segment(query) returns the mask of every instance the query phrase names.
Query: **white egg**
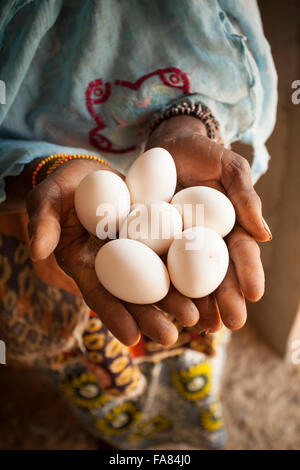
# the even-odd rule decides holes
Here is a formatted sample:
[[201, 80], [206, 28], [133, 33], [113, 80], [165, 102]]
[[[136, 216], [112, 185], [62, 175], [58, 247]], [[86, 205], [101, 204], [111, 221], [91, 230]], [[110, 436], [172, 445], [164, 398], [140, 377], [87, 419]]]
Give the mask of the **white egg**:
[[166, 253], [173, 239], [182, 232], [182, 219], [180, 214], [174, 206], [166, 202], [154, 202], [156, 203], [142, 204], [134, 204], [133, 209], [127, 217], [120, 229], [119, 236], [121, 238], [128, 238], [140, 241], [160, 255]]
[[168, 151], [162, 148], [152, 148], [141, 155], [136, 159], [130, 168], [126, 178], [126, 183], [130, 192], [132, 203], [146, 203], [154, 201], [164, 201], [169, 202], [174, 194], [177, 181], [176, 169], [174, 161], [172, 157]]
[[111, 294], [124, 301], [139, 304], [149, 304], [157, 302], [163, 298], [168, 293], [170, 282], [168, 273], [166, 267], [157, 254], [144, 244], [135, 240], [125, 239], [119, 239], [108, 242], [100, 249], [95, 260], [95, 267], [96, 273], [100, 282]]
[[130, 195], [127, 187], [123, 180], [113, 172], [105, 170], [100, 170], [88, 174], [80, 183], [76, 190], [74, 201], [75, 209], [80, 222], [84, 226], [87, 231], [101, 239], [111, 238], [115, 238], [119, 227], [127, 216], [130, 210]]
[[229, 258], [227, 247], [223, 239], [214, 231], [206, 227], [193, 227], [186, 230], [182, 233], [182, 238], [174, 240], [169, 249], [167, 261], [168, 269], [171, 281], [177, 290], [184, 295], [191, 298], [200, 298], [208, 295], [216, 289], [224, 279], [228, 268]]
[[194, 226], [205, 226], [214, 230], [222, 237], [226, 236], [232, 229], [235, 223], [235, 210], [230, 200], [221, 192], [212, 188], [204, 186], [194, 186], [182, 190], [175, 194], [171, 202], [180, 212], [183, 218], [184, 224], [184, 230]]

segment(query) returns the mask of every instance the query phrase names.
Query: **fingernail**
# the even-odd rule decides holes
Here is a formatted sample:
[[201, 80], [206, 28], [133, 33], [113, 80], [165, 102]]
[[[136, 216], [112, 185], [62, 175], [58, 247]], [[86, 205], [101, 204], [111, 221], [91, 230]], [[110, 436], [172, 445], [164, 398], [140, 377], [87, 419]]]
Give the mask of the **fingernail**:
[[267, 223], [263, 217], [262, 216], [262, 221], [265, 229], [269, 236], [269, 240], [272, 240], [272, 234], [270, 229]]
[[210, 331], [209, 327], [208, 329], [206, 329], [200, 330], [199, 334], [204, 337], [208, 335]]

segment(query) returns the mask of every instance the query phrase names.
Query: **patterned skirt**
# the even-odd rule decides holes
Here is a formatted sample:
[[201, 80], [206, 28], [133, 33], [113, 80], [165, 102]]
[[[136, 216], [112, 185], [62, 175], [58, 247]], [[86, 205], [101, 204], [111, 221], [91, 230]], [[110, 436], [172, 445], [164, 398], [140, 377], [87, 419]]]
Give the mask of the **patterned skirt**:
[[64, 395], [85, 426], [100, 439], [119, 449], [142, 449], [160, 446], [188, 446], [194, 448], [219, 448], [224, 445], [225, 437], [220, 400], [220, 384], [226, 353], [226, 348], [230, 335], [226, 328], [213, 335], [202, 336], [196, 328], [179, 328], [179, 337], [177, 343], [171, 347], [163, 347], [143, 336], [135, 347], [125, 347], [105, 327], [98, 316], [87, 307], [74, 283], [57, 265], [52, 255], [46, 260], [35, 263], [29, 258], [26, 228], [28, 219], [25, 213], [0, 215], [0, 301], [1, 305], [0, 328], [0, 338], [6, 345], [8, 364], [24, 362], [40, 368], [47, 373]]

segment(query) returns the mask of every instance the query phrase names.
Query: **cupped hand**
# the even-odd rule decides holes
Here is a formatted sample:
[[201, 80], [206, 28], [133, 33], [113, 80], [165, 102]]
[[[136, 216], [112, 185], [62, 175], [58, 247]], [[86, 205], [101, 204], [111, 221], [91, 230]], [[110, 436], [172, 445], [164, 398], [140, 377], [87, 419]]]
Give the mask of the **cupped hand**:
[[[101, 169], [108, 171], [114, 171], [97, 162], [89, 160], [75, 160], [65, 163], [29, 193], [26, 201], [29, 218], [30, 251], [32, 259], [36, 261], [47, 258], [53, 251], [59, 265], [75, 282], [79, 288], [86, 303], [100, 318], [113, 335], [126, 345], [132, 345], [138, 342], [142, 333], [148, 336], [153, 340], [164, 345], [171, 345], [177, 340], [178, 332], [174, 324], [160, 311], [151, 305], [143, 305], [125, 304], [107, 292], [99, 282], [94, 270], [95, 244], [91, 243], [91, 237], [79, 222], [74, 209], [74, 193], [81, 179], [89, 173]], [[199, 316], [198, 309], [190, 299], [185, 298], [172, 289], [162, 303], [183, 326], [191, 326], [197, 323]]]
[[247, 318], [245, 298], [254, 302], [259, 300], [264, 292], [264, 273], [260, 257], [260, 250], [256, 240], [262, 242], [269, 241], [273, 237], [268, 227], [262, 216], [262, 207], [261, 202], [252, 185], [250, 167], [246, 159], [209, 139], [206, 135], [206, 129], [202, 122], [191, 116], [176, 116], [162, 123], [153, 133], [148, 140], [146, 148], [162, 147], [168, 150], [173, 157], [176, 165], [178, 178], [178, 189], [198, 185], [208, 186], [221, 191], [226, 194], [233, 204], [236, 212], [236, 224], [232, 231], [225, 239], [229, 249], [230, 259], [228, 271], [222, 283], [212, 295], [203, 298], [192, 300], [199, 310], [200, 318], [197, 326], [204, 330], [214, 332], [221, 328], [222, 323], [231, 330], [242, 328]]

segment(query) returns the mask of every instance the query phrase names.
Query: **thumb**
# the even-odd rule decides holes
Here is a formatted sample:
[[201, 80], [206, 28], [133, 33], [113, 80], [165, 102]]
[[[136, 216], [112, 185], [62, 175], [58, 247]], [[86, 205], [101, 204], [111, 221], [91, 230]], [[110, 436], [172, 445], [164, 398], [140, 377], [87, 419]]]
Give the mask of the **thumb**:
[[45, 259], [54, 251], [59, 241], [61, 232], [60, 221], [60, 195], [56, 191], [55, 195], [49, 196], [45, 195], [47, 188], [38, 187], [31, 191], [27, 199], [27, 209], [29, 216], [28, 231], [30, 239], [29, 244], [29, 250], [31, 258], [34, 261]]

